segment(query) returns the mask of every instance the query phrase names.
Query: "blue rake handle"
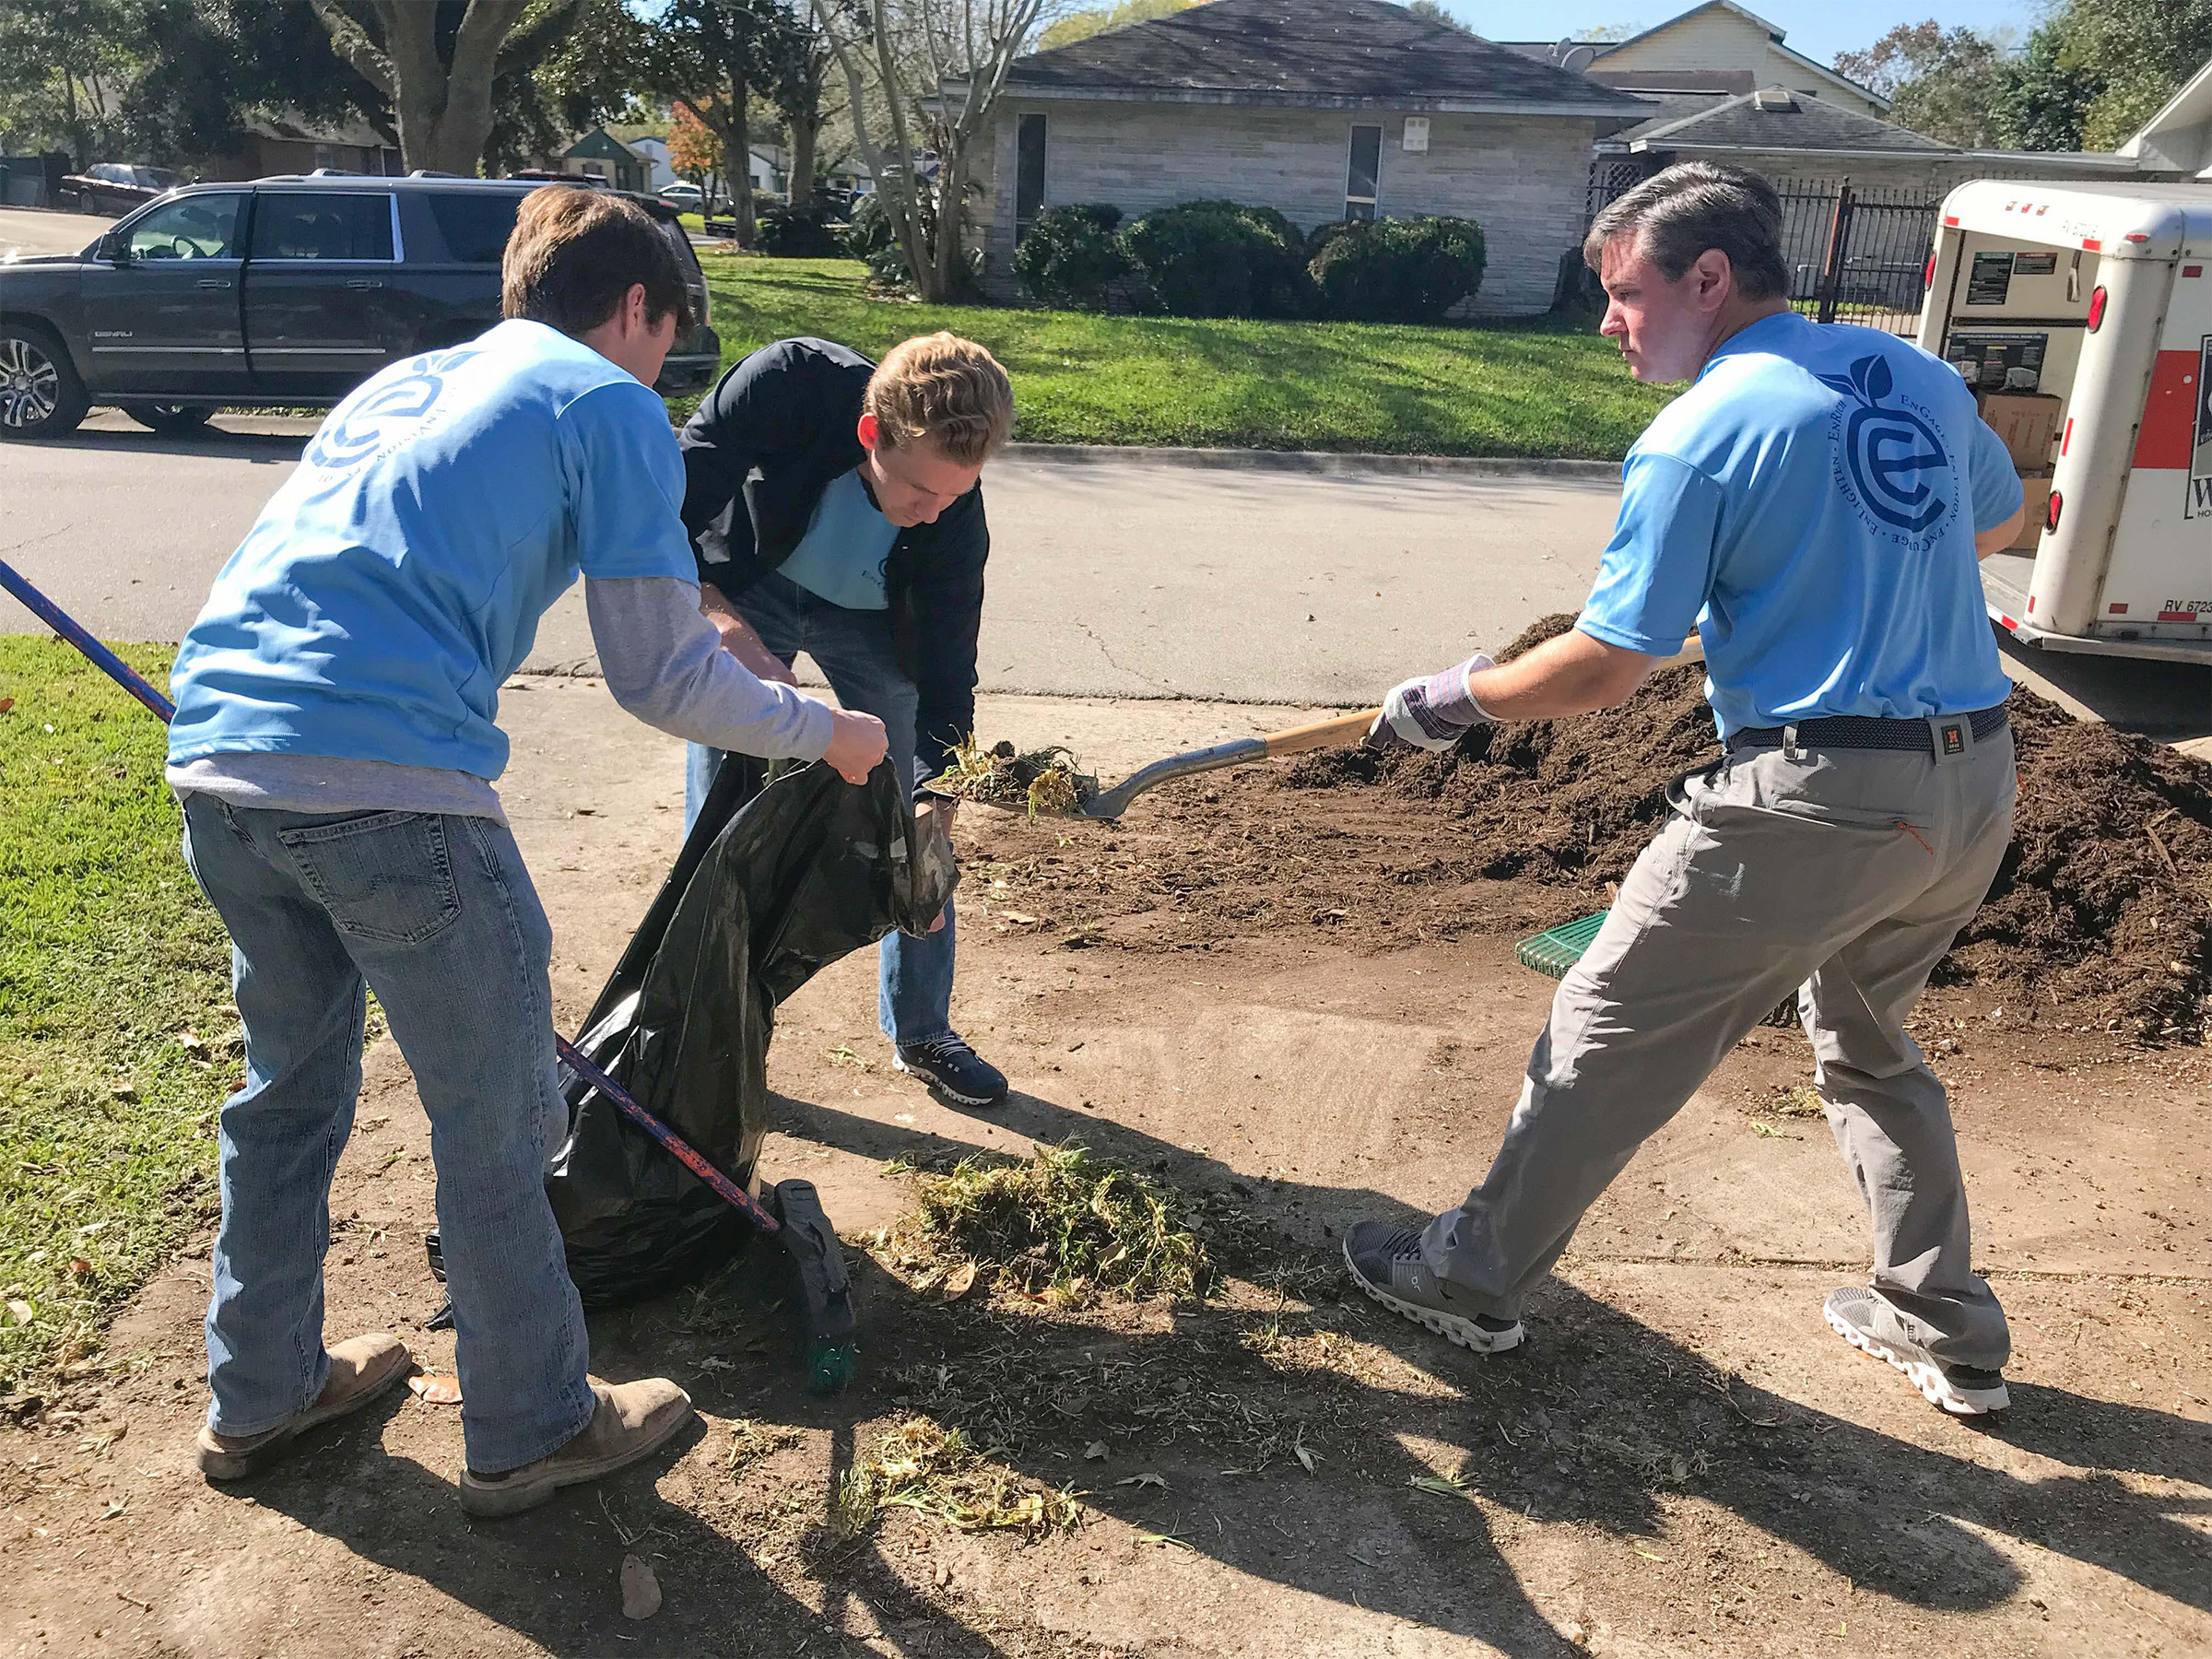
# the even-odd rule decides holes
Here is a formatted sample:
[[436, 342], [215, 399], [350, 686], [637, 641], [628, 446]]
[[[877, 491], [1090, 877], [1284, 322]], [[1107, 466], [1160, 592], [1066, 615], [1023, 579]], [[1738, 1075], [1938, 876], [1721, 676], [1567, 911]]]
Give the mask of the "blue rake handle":
[[[771, 1235], [782, 1230], [779, 1220], [673, 1130], [637, 1103], [618, 1084], [557, 1033], [554, 1040], [558, 1055], [576, 1075], [607, 1098], [762, 1233]], [[174, 716], [174, 704], [51, 601], [5, 560], [0, 560], [0, 584], [166, 724]]]

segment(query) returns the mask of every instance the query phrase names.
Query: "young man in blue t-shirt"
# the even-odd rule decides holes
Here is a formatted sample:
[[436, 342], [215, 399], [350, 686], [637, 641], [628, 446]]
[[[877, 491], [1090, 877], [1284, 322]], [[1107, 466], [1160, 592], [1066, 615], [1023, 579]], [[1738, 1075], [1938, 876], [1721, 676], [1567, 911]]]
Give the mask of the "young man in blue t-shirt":
[[1870, 1207], [1875, 1255], [1872, 1285], [1832, 1292], [1825, 1315], [1839, 1335], [1903, 1371], [1931, 1402], [1962, 1416], [2004, 1409], [2008, 1333], [1997, 1299], [1971, 1270], [1967, 1206], [1944, 1089], [1902, 1027], [1935, 966], [1982, 900], [2009, 841], [2016, 777], [2004, 705], [2009, 690], [1983, 611], [1977, 559], [2009, 544], [2020, 522], [2022, 491], [2006, 451], [1948, 366], [1892, 335], [1810, 323], [1790, 308], [1776, 193], [1755, 174], [1688, 162], [1648, 179], [1598, 216], [1584, 249], [1610, 297], [1605, 324], [1640, 381], [1692, 382], [1631, 448], [1617, 528], [1577, 628], [1500, 667], [1483, 656], [1393, 690], [1370, 743], [1446, 750], [1477, 724], [1577, 715], [1622, 703], [1695, 625], [1725, 757], [1670, 788], [1671, 817], [1631, 869], [1597, 937], [1561, 983], [1497, 1160], [1483, 1183], [1422, 1230], [1363, 1222], [1347, 1233], [1344, 1253], [1358, 1282], [1382, 1303], [1478, 1352], [1517, 1346], [1524, 1300], [1562, 1253], [1587, 1207], [1777, 1000], [1796, 990], [1831, 1128]]
[[587, 1376], [585, 1324], [542, 1181], [547, 1153], [567, 1132], [553, 1050], [548, 926], [492, 787], [508, 750], [495, 723], [498, 688], [527, 656], [540, 616], [580, 573], [608, 689], [629, 712], [674, 735], [759, 756], [825, 759], [858, 784], [887, 754], [882, 724], [763, 683], [727, 653], [702, 617], [682, 505], [684, 469], [655, 379], [689, 308], [681, 269], [651, 218], [631, 202], [552, 185], [526, 198], [504, 258], [504, 322], [473, 342], [390, 366], [334, 409], [223, 571], [176, 657], [167, 778], [184, 805], [186, 860], [231, 935], [247, 1077], [219, 1114], [222, 1207], [206, 1326], [212, 1399], [197, 1455], [208, 1479], [241, 1478], [282, 1456], [301, 1430], [361, 1407], [411, 1369], [405, 1346], [382, 1333], [324, 1347], [323, 1281], [332, 1175], [351, 1127], [360, 1077], [366, 988], [377, 993], [430, 1121], [444, 1260], [454, 1302], [465, 1456], [461, 1500], [471, 1513], [508, 1514], [646, 1455], [689, 1418], [688, 1396], [663, 1378], [610, 1386]]

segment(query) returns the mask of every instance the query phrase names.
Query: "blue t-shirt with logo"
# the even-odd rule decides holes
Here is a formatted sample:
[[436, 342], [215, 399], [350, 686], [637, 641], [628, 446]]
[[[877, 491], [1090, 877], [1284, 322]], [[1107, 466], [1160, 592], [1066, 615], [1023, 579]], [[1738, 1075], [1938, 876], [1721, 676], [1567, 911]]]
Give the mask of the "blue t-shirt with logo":
[[1984, 609], [1973, 536], [2000, 525], [2022, 504], [2022, 488], [2001, 440], [1979, 417], [1971, 392], [1950, 366], [1895, 335], [1851, 325], [1820, 325], [1791, 312], [1761, 319], [1723, 342], [1691, 387], [1658, 416], [1630, 451], [1617, 528], [1577, 628], [1599, 640], [1637, 652], [1671, 655], [1694, 624], [1706, 650], [1708, 690], [1723, 735], [1832, 714], [1906, 718], [1968, 712], [2002, 702], [2010, 690]]
[[832, 480], [818, 500], [804, 537], [778, 571], [782, 575], [836, 606], [857, 610], [888, 610], [888, 560], [899, 532], [867, 493], [857, 468]]
[[585, 345], [541, 324], [513, 319], [465, 345], [394, 363], [356, 390], [326, 418], [297, 467], [224, 567], [175, 659], [169, 762], [179, 765], [218, 752], [265, 752], [377, 760], [498, 777], [509, 746], [495, 725], [498, 687], [527, 658], [540, 617], [578, 577], [697, 579], [680, 513], [685, 471], [662, 398]]

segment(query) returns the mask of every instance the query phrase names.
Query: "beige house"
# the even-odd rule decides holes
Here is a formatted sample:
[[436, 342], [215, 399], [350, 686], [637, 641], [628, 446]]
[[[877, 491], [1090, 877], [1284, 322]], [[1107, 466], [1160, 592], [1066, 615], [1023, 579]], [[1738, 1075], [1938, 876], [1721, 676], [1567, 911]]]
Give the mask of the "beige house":
[[1303, 231], [1327, 221], [1432, 214], [1475, 218], [1487, 231], [1488, 268], [1470, 310], [1477, 314], [1533, 315], [1552, 305], [1566, 253], [1580, 243], [1592, 147], [1600, 134], [1643, 117], [1646, 106], [1578, 75], [1418, 17], [1385, 0], [1211, 0], [1210, 4], [1015, 61], [997, 111], [993, 162], [982, 210], [986, 288], [1011, 296], [1013, 248], [1041, 209], [1064, 204], [1112, 203], [1131, 219], [1153, 208], [1200, 199], [1227, 199], [1279, 209]]
[[1689, 94], [1732, 97], [1776, 88], [1811, 97], [1840, 110], [1880, 119], [1888, 113], [1888, 100], [1785, 45], [1785, 31], [1731, 0], [1712, 0], [1620, 42], [1515, 41], [1499, 43], [1620, 90], [1665, 96]]
[[2207, 62], [2118, 152], [2147, 173], [2212, 182], [2212, 62]]

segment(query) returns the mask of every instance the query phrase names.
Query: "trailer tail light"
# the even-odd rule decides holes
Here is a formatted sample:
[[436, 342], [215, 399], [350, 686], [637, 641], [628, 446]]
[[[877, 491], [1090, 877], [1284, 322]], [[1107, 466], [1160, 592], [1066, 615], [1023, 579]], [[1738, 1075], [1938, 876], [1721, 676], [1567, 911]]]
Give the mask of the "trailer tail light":
[[2107, 288], [2100, 285], [2093, 289], [2088, 305], [2087, 323], [2088, 331], [2092, 334], [2099, 331], [2106, 311], [2108, 300]]
[[2059, 525], [2063, 505], [2063, 498], [2060, 491], [2054, 489], [2050, 493], [2045, 516], [2045, 533], [2055, 533]]
[[1936, 254], [1931, 252], [1926, 260], [1924, 271], [1924, 291], [1932, 289], [1936, 263]]

